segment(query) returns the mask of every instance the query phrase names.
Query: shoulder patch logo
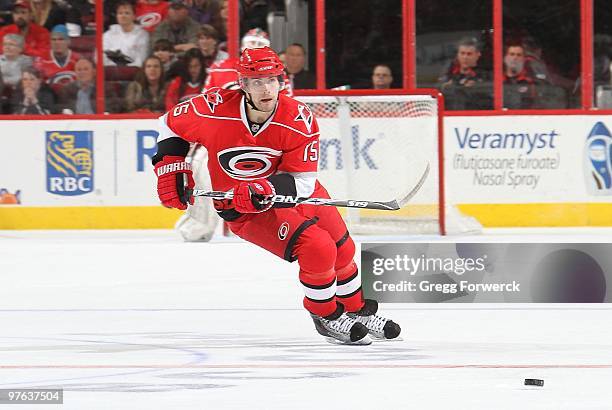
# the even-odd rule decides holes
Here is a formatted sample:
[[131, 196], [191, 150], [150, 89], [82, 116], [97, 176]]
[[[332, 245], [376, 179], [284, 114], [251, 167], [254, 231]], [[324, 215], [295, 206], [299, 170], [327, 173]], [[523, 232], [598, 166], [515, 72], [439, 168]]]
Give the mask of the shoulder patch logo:
[[203, 95], [204, 99], [208, 106], [211, 113], [214, 113], [216, 106], [223, 103], [223, 99], [221, 95], [220, 94], [220, 88], [216, 87], [209, 90]]
[[301, 104], [297, 105], [298, 110], [298, 114], [294, 120], [295, 122], [303, 121], [309, 133], [311, 132], [311, 130], [313, 122], [313, 115], [310, 109], [307, 105]]

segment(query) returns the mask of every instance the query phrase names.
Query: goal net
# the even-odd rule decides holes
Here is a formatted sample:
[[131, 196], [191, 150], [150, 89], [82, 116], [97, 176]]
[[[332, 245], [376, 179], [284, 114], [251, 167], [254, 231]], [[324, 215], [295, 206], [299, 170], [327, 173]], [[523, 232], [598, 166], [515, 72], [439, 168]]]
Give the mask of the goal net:
[[424, 184], [415, 196], [400, 211], [384, 211], [349, 209], [343, 213], [351, 232], [359, 234], [384, 234], [451, 233], [478, 231], [482, 228], [474, 219], [463, 216], [454, 208], [445, 203], [442, 154], [443, 149], [440, 126], [440, 114], [436, 95], [359, 95], [353, 90], [350, 95], [304, 96], [296, 97], [301, 101], [308, 104], [318, 121], [320, 132], [319, 178], [334, 198], [345, 199], [384, 201], [402, 198], [415, 186], [429, 163], [430, 171]]

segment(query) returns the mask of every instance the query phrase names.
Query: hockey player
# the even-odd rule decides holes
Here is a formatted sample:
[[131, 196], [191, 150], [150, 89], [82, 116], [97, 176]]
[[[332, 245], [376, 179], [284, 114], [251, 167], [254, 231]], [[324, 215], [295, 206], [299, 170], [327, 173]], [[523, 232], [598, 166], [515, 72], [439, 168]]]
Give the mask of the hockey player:
[[[185, 241], [194, 242], [208, 242], [214, 234], [218, 219], [214, 210], [209, 200], [205, 198], [196, 198], [196, 202], [180, 217], [175, 226]], [[229, 58], [220, 62], [212, 64], [208, 71], [204, 90], [216, 87], [227, 89], [240, 89], [239, 83], [238, 70], [239, 59]], [[206, 150], [198, 144], [193, 144], [190, 150], [187, 161], [191, 163], [194, 174], [194, 179], [202, 189], [210, 189], [210, 179], [205, 169], [208, 158]], [[270, 46], [269, 35], [258, 27], [248, 31], [241, 40], [241, 52], [248, 48], [256, 48]], [[292, 97], [291, 85], [285, 72], [283, 72], [284, 79], [282, 92]]]
[[355, 246], [337, 210], [333, 207], [271, 203], [268, 199], [275, 194], [309, 197], [330, 197], [317, 178], [319, 151], [319, 132], [317, 122], [306, 105], [280, 93], [283, 83], [283, 66], [275, 52], [268, 47], [243, 50], [239, 64], [240, 90], [213, 89], [177, 106], [160, 118], [160, 133], [157, 153], [153, 158], [159, 198], [164, 206], [183, 209], [193, 202], [188, 192], [195, 186], [190, 165], [184, 161], [191, 141], [201, 143], [209, 152], [208, 168], [213, 190], [224, 191], [233, 190], [234, 200], [215, 201], [215, 208], [236, 235], [290, 262], [297, 260], [299, 265], [299, 277], [305, 293], [304, 306], [311, 314], [318, 332], [329, 340], [349, 344], [369, 344], [370, 337], [391, 339], [400, 335], [398, 324], [377, 315], [377, 301], [363, 299], [360, 276], [354, 261]]

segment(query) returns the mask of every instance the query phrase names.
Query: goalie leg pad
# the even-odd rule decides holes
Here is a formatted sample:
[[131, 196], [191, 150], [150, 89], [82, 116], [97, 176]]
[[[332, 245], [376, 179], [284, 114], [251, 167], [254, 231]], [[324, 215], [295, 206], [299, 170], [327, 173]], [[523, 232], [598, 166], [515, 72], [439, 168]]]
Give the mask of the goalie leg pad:
[[[179, 231], [184, 240], [189, 242], [196, 241], [206, 242], [210, 241], [215, 231], [219, 218], [211, 202], [208, 198], [198, 197], [195, 202], [179, 219], [175, 225], [175, 229]], [[207, 168], [208, 153], [206, 149], [199, 145], [195, 144], [191, 149], [186, 160], [191, 163], [193, 171], [193, 176], [198, 187], [209, 190], [211, 189], [211, 183]]]
[[201, 204], [196, 198], [196, 204], [188, 209], [179, 219], [175, 225], [175, 229], [178, 230], [185, 241], [192, 242], [197, 241], [206, 242], [210, 241], [215, 231], [219, 219], [211, 204]]

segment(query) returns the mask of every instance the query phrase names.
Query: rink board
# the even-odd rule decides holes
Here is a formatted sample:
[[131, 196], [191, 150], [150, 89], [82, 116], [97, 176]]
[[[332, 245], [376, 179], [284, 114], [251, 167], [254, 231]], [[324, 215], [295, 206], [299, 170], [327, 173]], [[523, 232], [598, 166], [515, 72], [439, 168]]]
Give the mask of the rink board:
[[[463, 212], [477, 218], [485, 227], [506, 226], [612, 226], [612, 189], [607, 188], [605, 176], [594, 176], [592, 156], [599, 160], [596, 167], [611, 169], [608, 128], [612, 128], [612, 118], [608, 116], [575, 115], [571, 116], [502, 116], [445, 118], [446, 198]], [[170, 228], [180, 213], [159, 206], [155, 190], [155, 181], [150, 160], [155, 151], [157, 120], [76, 120], [2, 121], [8, 155], [0, 167], [0, 229], [91, 228]], [[368, 167], [366, 156], [378, 165], [389, 161], [389, 149], [379, 149], [384, 140], [379, 126], [384, 119], [361, 119], [358, 146], [351, 148], [359, 161], [360, 170], [347, 171], [333, 159], [335, 145], [330, 143], [337, 136], [321, 135], [321, 143], [327, 150], [328, 165], [321, 173], [332, 182], [336, 171], [339, 179], [354, 173], [362, 180], [369, 178], [378, 181], [392, 177]], [[427, 206], [434, 192], [430, 185], [415, 200], [414, 206], [398, 213], [418, 212], [419, 206]], [[436, 154], [428, 148], [428, 154], [417, 153], [414, 168], [422, 167], [424, 160], [432, 161]], [[408, 139], [412, 138], [409, 121], [390, 126], [387, 120], [386, 129], [409, 127], [402, 131]], [[589, 145], [595, 129], [599, 144], [594, 151]], [[409, 151], [418, 151], [419, 144], [411, 139]], [[421, 171], [414, 169], [415, 179]]]

